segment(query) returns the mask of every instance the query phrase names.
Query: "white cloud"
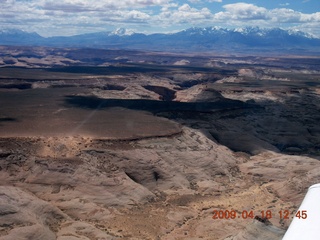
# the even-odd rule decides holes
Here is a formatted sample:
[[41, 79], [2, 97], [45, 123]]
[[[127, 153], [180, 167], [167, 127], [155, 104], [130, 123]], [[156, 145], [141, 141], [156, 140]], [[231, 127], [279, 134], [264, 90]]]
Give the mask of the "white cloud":
[[212, 14], [208, 8], [197, 9], [192, 7], [188, 4], [184, 4], [181, 6], [177, 8], [179, 9], [173, 9], [165, 11], [163, 11], [156, 17], [157, 21], [164, 23], [165, 25], [176, 24], [196, 24], [202, 21], [206, 20], [211, 19], [213, 15]]
[[297, 23], [301, 22], [302, 18], [301, 20], [302, 14], [299, 12], [297, 12], [291, 9], [282, 8], [278, 9], [270, 10], [269, 15], [273, 22], [284, 23], [284, 22], [291, 23]]
[[[252, 4], [241, 2], [223, 5], [223, 11], [216, 13], [212, 13], [213, 9], [216, 4], [208, 4], [208, 2], [224, 2], [221, 0], [188, 0], [189, 3], [180, 4], [176, 1], [170, 0], [60, 0], [26, 0], [22, 1], [14, 0], [0, 0], [0, 28], [18, 28], [30, 31], [38, 31], [42, 35], [69, 34], [108, 30], [113, 30], [118, 27], [128, 27], [143, 31], [157, 32], [164, 28], [167, 31], [172, 31], [193, 26], [209, 26], [220, 25], [232, 27], [256, 25], [264, 27], [294, 27], [299, 28], [305, 27], [309, 32], [320, 33], [320, 12], [316, 12], [308, 14], [293, 10], [288, 7], [269, 9]], [[204, 5], [205, 3], [213, 8], [199, 7]]]
[[228, 4], [223, 6], [223, 8], [227, 11], [221, 12], [220, 12], [215, 15], [216, 19], [222, 20], [229, 19], [236, 20], [234, 19], [243, 20], [252, 20], [263, 19], [267, 19], [268, 17], [267, 15], [268, 11], [267, 9], [262, 7], [258, 7], [252, 4], [242, 3], [236, 3], [234, 4]]
[[294, 28], [299, 30], [303, 32], [307, 32], [312, 34], [312, 35], [320, 38], [320, 26], [319, 22], [310, 22], [312, 23], [308, 22], [310, 23], [304, 23], [300, 25], [294, 27]]
[[88, 11], [104, 11], [114, 9], [142, 8], [150, 7], [155, 6], [161, 6], [167, 4], [171, 2], [171, 0], [124, 0], [118, 1], [120, 0], [103, 0], [105, 1], [93, 0], [90, 1], [86, 0], [62, 0], [58, 1], [54, 0], [41, 0], [39, 1], [34, 0], [30, 1], [33, 2], [37, 8], [41, 8], [47, 10], [57, 10], [69, 12], [71, 11], [75, 12]]
[[[309, 14], [304, 13], [287, 8], [282, 8], [268, 9], [251, 4], [240, 2], [242, 3], [228, 4], [222, 7], [226, 10], [214, 14], [213, 19], [213, 23], [222, 23], [227, 26], [248, 26], [273, 27], [285, 27], [289, 28], [294, 27], [303, 31], [307, 31], [316, 35], [320, 37], [320, 12], [317, 12]], [[304, 29], [303, 30], [302, 26], [309, 26]]]
[[271, 24], [291, 23], [292, 24], [296, 23], [315, 22], [320, 22], [320, 11], [312, 14], [306, 14], [286, 8], [278, 8], [269, 10], [265, 8], [256, 6], [256, 5], [244, 3], [237, 3], [235, 4], [228, 4], [223, 6], [225, 11], [217, 13], [213, 16], [216, 21], [228, 21], [228, 20], [242, 24], [259, 21]]

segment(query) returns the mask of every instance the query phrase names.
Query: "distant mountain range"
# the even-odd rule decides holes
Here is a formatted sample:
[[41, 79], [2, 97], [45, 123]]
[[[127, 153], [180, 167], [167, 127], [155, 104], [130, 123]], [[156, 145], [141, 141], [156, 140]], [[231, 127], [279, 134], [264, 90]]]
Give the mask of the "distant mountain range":
[[237, 52], [246, 51], [259, 51], [263, 50], [278, 51], [299, 51], [320, 52], [320, 39], [306, 33], [300, 31], [286, 30], [278, 28], [266, 29], [255, 27], [229, 29], [216, 27], [198, 28], [193, 27], [176, 33], [165, 34], [161, 33], [147, 35], [140, 33], [135, 33], [125, 29], [118, 29], [113, 32], [101, 32], [77, 35], [68, 37], [51, 37], [45, 38], [36, 33], [30, 33], [15, 29], [11, 30], [0, 30], [0, 45], [40, 46], [63, 47], [82, 47], [112, 49], [131, 49], [148, 50], [171, 51], [217, 51], [219, 52], [224, 51], [228, 52], [233, 51]]

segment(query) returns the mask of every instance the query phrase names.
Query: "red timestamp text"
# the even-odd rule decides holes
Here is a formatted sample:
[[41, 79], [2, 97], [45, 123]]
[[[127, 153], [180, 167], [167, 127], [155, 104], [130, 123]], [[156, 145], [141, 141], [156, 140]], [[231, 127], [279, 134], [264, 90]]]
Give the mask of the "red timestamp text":
[[[213, 214], [212, 218], [215, 219], [253, 219], [258, 215], [263, 219], [270, 219], [274, 217], [277, 217], [281, 219], [290, 219], [290, 211], [288, 210], [281, 210], [275, 213], [270, 210], [262, 211], [258, 211], [254, 212], [253, 210], [248, 211], [246, 210], [241, 211], [231, 210], [213, 210]], [[298, 210], [295, 215], [294, 217], [296, 217], [300, 219], [306, 219], [307, 217], [307, 211], [305, 210]]]

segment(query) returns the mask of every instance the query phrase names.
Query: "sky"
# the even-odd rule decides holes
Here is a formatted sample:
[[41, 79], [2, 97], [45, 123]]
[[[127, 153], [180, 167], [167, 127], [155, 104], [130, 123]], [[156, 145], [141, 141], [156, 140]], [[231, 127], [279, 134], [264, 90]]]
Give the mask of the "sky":
[[124, 28], [143, 33], [166, 33], [175, 32], [192, 27], [209, 27], [216, 26], [230, 28], [237, 28], [251, 26], [265, 28], [279, 27], [286, 29], [295, 29], [310, 33], [320, 38], [320, 0], [246, 0], [242, 1], [226, 0], [151, 0], [0, 0], [0, 29], [18, 29], [30, 32], [36, 32], [45, 37], [54, 36], [65, 36], [104, 31], [113, 31], [118, 28]]

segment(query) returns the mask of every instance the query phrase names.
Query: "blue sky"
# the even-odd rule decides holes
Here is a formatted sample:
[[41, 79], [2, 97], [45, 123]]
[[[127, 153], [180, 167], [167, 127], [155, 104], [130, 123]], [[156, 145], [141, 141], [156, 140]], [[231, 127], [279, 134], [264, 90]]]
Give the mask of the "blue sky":
[[263, 28], [278, 27], [305, 31], [320, 38], [320, 0], [246, 0], [242, 1], [226, 0], [188, 0], [184, 1], [164, 0], [43, 0], [0, 0], [0, 29], [16, 28], [30, 32], [38, 32], [41, 36], [70, 35], [101, 31], [112, 31], [118, 28], [126, 28], [136, 32], [152, 33], [157, 32], [173, 32], [192, 27], [200, 27], [215, 26], [231, 28], [236, 28], [248, 26], [258, 26]]

